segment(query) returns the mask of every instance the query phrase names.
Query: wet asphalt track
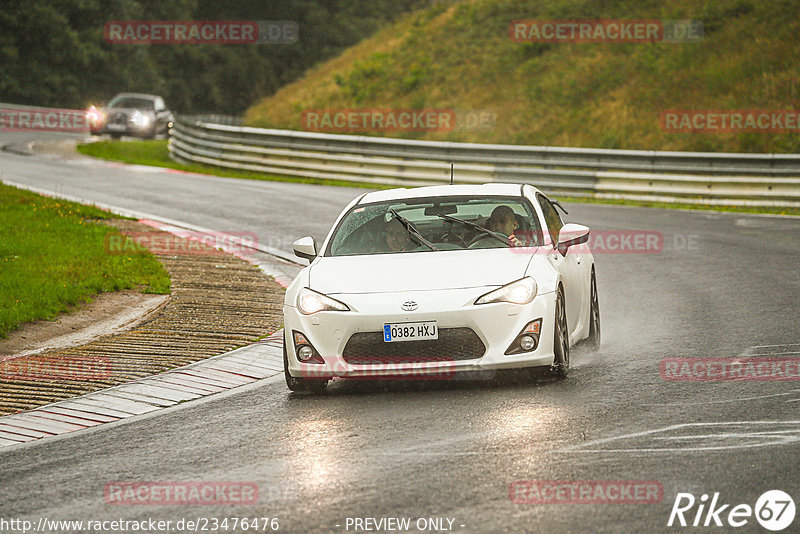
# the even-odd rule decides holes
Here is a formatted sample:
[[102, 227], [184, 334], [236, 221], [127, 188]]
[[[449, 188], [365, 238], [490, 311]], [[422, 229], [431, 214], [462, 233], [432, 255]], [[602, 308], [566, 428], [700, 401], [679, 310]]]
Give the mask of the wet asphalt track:
[[[666, 357], [800, 356], [800, 219], [592, 205], [567, 204], [568, 220], [587, 224], [595, 230], [653, 230], [663, 233], [663, 250], [654, 254], [598, 254], [597, 265], [604, 340], [598, 355], [574, 347], [571, 373], [567, 381], [532, 383], [512, 373], [487, 382], [399, 383], [337, 382], [320, 398], [290, 394], [281, 381], [274, 379], [146, 416], [0, 451], [0, 518], [101, 519], [171, 519], [211, 517], [279, 517], [281, 532], [346, 532], [347, 517], [450, 517], [455, 532], [653, 532], [691, 530], [666, 526], [677, 492], [720, 494], [721, 503], [753, 505], [765, 490], [786, 490], [800, 505], [800, 382], [750, 381], [692, 382], [663, 380], [658, 365]], [[364, 190], [135, 171], [100, 163], [90, 165], [0, 152], [0, 178], [225, 231], [255, 231], [264, 243], [287, 250], [294, 238], [311, 233], [320, 240], [344, 204]], [[103, 487], [111, 481], [252, 481], [260, 487], [258, 504], [242, 506], [124, 506], [104, 504]], [[510, 502], [508, 485], [517, 480], [642, 480], [659, 482], [665, 490], [661, 504], [531, 504]], [[725, 531], [764, 532], [752, 517], [744, 527]], [[800, 532], [800, 517], [786, 532]], [[685, 516], [693, 521], [697, 506]]]

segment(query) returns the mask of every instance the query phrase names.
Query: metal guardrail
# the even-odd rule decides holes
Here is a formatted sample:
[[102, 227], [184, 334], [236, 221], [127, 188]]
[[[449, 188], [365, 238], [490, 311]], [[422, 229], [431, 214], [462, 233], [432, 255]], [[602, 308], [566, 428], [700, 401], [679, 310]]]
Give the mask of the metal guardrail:
[[240, 126], [242, 122], [241, 116], [218, 114], [205, 114], [185, 115], [181, 114], [179, 118], [182, 122], [187, 124], [206, 123], [234, 126]]
[[672, 152], [569, 148], [423, 141], [255, 128], [217, 124], [195, 117], [179, 117], [172, 131], [170, 150], [172, 159], [188, 163], [201, 163], [225, 168], [252, 171], [276, 175], [411, 186], [448, 183], [451, 163], [455, 163], [456, 183], [510, 182], [533, 184], [545, 191], [563, 196], [581, 196], [705, 204], [798, 207], [800, 203], [800, 154], [747, 154]]

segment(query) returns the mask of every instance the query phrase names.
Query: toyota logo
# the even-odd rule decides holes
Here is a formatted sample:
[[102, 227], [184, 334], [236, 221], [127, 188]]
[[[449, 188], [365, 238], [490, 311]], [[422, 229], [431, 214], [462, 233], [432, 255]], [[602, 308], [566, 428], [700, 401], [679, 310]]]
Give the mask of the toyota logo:
[[405, 301], [401, 306], [401, 308], [405, 311], [413, 311], [417, 309], [418, 308], [418, 304], [414, 301]]

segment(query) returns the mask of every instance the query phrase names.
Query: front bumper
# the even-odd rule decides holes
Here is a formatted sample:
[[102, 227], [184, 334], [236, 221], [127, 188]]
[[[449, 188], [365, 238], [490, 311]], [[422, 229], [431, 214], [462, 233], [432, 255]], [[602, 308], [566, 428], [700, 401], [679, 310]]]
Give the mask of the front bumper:
[[145, 122], [138, 122], [133, 119], [131, 113], [127, 112], [109, 112], [100, 128], [103, 133], [115, 135], [122, 135], [134, 137], [145, 137], [155, 130], [155, 117], [148, 115], [144, 115]]
[[[555, 293], [539, 294], [530, 304], [518, 305], [507, 303], [473, 304], [476, 299], [488, 291], [486, 287], [432, 292], [413, 292], [347, 295], [330, 295], [350, 306], [351, 312], [324, 312], [303, 316], [295, 306], [284, 305], [285, 335], [289, 373], [295, 377], [318, 378], [346, 377], [359, 378], [452, 378], [463, 373], [479, 373], [483, 371], [551, 365], [554, 359], [553, 348]], [[345, 347], [354, 334], [381, 333], [385, 323], [419, 322], [436, 320], [441, 333], [450, 329], [471, 329], [486, 349], [478, 358], [464, 359], [463, 351], [450, 353], [441, 347], [430, 357], [421, 356], [419, 351], [409, 351], [408, 357], [398, 356], [403, 345], [420, 342], [395, 342], [387, 354], [375, 353], [373, 363], [362, 365], [353, 363], [354, 358], [345, 355]], [[541, 317], [542, 321], [537, 346], [533, 351], [510, 355], [504, 354], [528, 323]], [[292, 332], [301, 332], [325, 363], [303, 363], [297, 360]], [[420, 305], [414, 312], [401, 311], [400, 304], [413, 299]]]
[[142, 126], [128, 125], [107, 125], [99, 132], [114, 135], [122, 135], [132, 137], [147, 137], [153, 129], [151, 125]]

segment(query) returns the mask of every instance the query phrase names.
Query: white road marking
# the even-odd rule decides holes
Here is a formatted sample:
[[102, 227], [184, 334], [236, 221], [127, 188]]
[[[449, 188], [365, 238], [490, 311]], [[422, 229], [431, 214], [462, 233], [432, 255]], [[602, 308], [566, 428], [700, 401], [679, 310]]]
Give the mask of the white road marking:
[[[774, 397], [791, 395], [794, 393], [800, 392], [800, 389], [796, 389], [788, 392], [782, 393], [749, 397], [742, 397], [730, 399], [714, 401], [701, 401], [688, 403], [684, 402], [658, 403], [643, 403], [642, 406], [675, 406], [679, 405], [684, 406], [698, 405], [719, 404], [761, 399]], [[793, 402], [793, 400], [785, 402]]]
[[[644, 452], [713, 451], [763, 447], [773, 445], [783, 445], [800, 442], [800, 421], [735, 421], [727, 422], [692, 423], [673, 425], [657, 429], [627, 434], [564, 447], [554, 452], [601, 453], [640, 453]], [[689, 440], [705, 440], [714, 441], [733, 440], [734, 443], [723, 445], [702, 445], [683, 447], [653, 446], [660, 442], [671, 441], [684, 442]], [[634, 440], [634, 446], [623, 446], [619, 448], [603, 448], [602, 445], [626, 440]], [[686, 430], [693, 431], [694, 429], [706, 432], [692, 435], [672, 435], [660, 436], [656, 434], [675, 433]], [[767, 425], [776, 427], [771, 429], [747, 431], [745, 427], [753, 427]], [[641, 446], [637, 446], [636, 440], [641, 440]], [[720, 432], [708, 432], [718, 428]], [[787, 426], [793, 427], [788, 429], [780, 429]]]

